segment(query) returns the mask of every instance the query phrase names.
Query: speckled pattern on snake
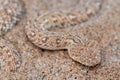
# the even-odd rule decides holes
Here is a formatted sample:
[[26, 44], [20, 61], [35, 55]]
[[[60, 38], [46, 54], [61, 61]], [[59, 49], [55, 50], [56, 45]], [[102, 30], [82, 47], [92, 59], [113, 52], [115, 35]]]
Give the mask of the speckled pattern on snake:
[[0, 0], [0, 74], [2, 74], [8, 72], [8, 73], [14, 71], [15, 71], [20, 67], [21, 63], [21, 57], [20, 55], [13, 45], [8, 41], [4, 39], [3, 38], [5, 33], [9, 31], [8, 30], [12, 29], [13, 25], [14, 27], [15, 25], [19, 20], [20, 22], [20, 20], [22, 16], [22, 10], [23, 12], [22, 4], [20, 0]]
[[9, 30], [12, 29], [12, 28], [17, 22], [21, 20], [22, 16], [23, 10], [22, 4], [20, 0], [0, 0], [0, 36], [4, 34]]
[[[87, 38], [82, 35], [81, 33], [77, 32], [74, 31], [75, 25], [83, 23], [87, 21], [92, 17], [98, 13], [101, 8], [102, 4], [102, 0], [95, 0], [97, 1], [92, 0], [88, 1], [84, 0], [80, 0], [77, 6], [75, 7], [78, 9], [72, 10], [67, 12], [67, 10], [65, 11], [54, 10], [54, 9], [48, 12], [41, 14], [43, 15], [38, 16], [38, 18], [32, 21], [28, 21], [26, 28], [25, 26], [25, 31], [30, 41], [36, 45], [37, 46], [44, 49], [55, 50], [64, 49], [68, 49], [69, 54], [72, 59], [81, 63], [88, 66], [93, 66], [99, 63], [101, 59], [100, 56], [99, 52], [100, 52], [98, 47], [95, 45], [97, 45], [97, 42], [93, 40], [87, 40]], [[76, 46], [80, 46], [82, 45], [82, 47], [87, 46], [88, 46], [88, 51], [85, 53], [89, 54], [89, 51], [91, 51], [91, 55], [88, 55], [91, 57], [87, 58], [86, 57], [86, 61], [85, 62], [77, 59], [81, 59], [79, 58], [74, 58], [72, 57], [74, 52], [81, 54], [80, 49], [83, 49], [80, 47], [77, 48]], [[82, 3], [82, 8], [79, 9], [78, 7], [81, 7], [80, 3]], [[96, 57], [95, 55], [93, 59], [93, 54], [96, 54]], [[94, 52], [95, 46], [96, 48], [96, 50]], [[94, 46], [93, 48], [90, 46]], [[89, 58], [92, 57], [91, 60]], [[88, 62], [90, 64], [87, 64]], [[77, 56], [78, 57], [81, 55]], [[86, 39], [87, 41], [86, 43]], [[81, 45], [80, 44], [81, 42]], [[77, 51], [74, 51], [75, 50]], [[86, 62], [87, 60], [87, 63]]]

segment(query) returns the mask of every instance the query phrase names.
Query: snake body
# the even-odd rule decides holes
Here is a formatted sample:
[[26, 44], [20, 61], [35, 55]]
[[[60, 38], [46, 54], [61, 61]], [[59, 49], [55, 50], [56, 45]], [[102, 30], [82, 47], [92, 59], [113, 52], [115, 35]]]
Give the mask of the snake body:
[[[98, 43], [96, 41], [92, 40], [88, 40], [81, 32], [77, 32], [74, 30], [76, 25], [80, 24], [87, 21], [100, 10], [100, 6], [102, 6], [99, 4], [96, 9], [95, 5], [89, 6], [92, 7], [93, 11], [90, 10], [92, 9], [87, 9], [87, 11], [85, 6], [85, 10], [79, 11], [81, 10], [76, 11], [76, 10], [71, 12], [59, 11], [50, 11], [43, 14], [39, 16], [34, 20], [33, 21], [29, 20], [25, 28], [25, 31], [29, 40], [34, 44], [39, 47], [44, 49], [53, 50], [68, 49], [69, 54], [72, 59], [85, 65], [89, 66], [93, 66], [99, 63], [101, 59], [100, 56], [100, 54], [99, 47], [96, 46]], [[87, 49], [86, 54], [85, 56], [82, 52], [83, 52]], [[88, 47], [85, 47], [88, 43], [89, 44]], [[86, 48], [85, 49], [81, 48], [81, 47], [84, 47]], [[94, 52], [95, 46], [96, 48], [96, 50]], [[92, 45], [94, 49], [91, 48]], [[81, 57], [82, 53], [84, 55]], [[82, 51], [81, 49], [82, 49], [84, 50]], [[91, 54], [89, 53], [90, 51], [91, 53]], [[86, 4], [88, 5], [87, 2]], [[95, 43], [94, 45], [92, 44]], [[99, 5], [99, 9], [98, 7]], [[76, 55], [77, 53], [77, 57]], [[93, 12], [95, 13], [92, 13]], [[86, 41], [87, 39], [87, 42]], [[88, 55], [90, 56], [87, 56]]]
[[[7, 31], [8, 33], [8, 30], [12, 29], [13, 26], [21, 19], [23, 10], [22, 4], [20, 0], [0, 0], [0, 36], [2, 37]], [[9, 44], [11, 43], [7, 41], [1, 38], [0, 38], [0, 73], [2, 74], [8, 72], [16, 71], [19, 67], [20, 69], [21, 63], [21, 57], [17, 50], [16, 50], [12, 44]]]
[[8, 30], [12, 29], [12, 28], [17, 22], [21, 20], [22, 16], [23, 10], [22, 2], [19, 0], [0, 0], [0, 35], [1, 35], [5, 34]]

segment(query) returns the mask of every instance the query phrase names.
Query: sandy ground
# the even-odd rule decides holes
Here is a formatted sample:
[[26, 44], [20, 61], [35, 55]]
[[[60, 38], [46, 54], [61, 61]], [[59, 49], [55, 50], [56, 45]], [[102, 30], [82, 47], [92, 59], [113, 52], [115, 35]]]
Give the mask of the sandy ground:
[[79, 10], [80, 5], [79, 7], [78, 1], [80, 0], [72, 0], [68, 1], [60, 0], [22, 0], [23, 6], [24, 8], [23, 17], [12, 29], [8, 31], [5, 35], [1, 36], [4, 40], [9, 41], [16, 49], [20, 55], [21, 57], [21, 63], [20, 67], [13, 71], [5, 71], [7, 72], [2, 71], [1, 66], [0, 68], [1, 72], [0, 73], [0, 80], [120, 80], [120, 0], [99, 0], [102, 1], [101, 9], [86, 21], [81, 23], [75, 26], [79, 28], [77, 28], [76, 31], [81, 32], [87, 36], [88, 38], [93, 39], [99, 42], [99, 46], [101, 47], [101, 61], [98, 65], [91, 67], [86, 66], [79, 63], [70, 58], [70, 57], [67, 50], [51, 50], [53, 51], [42, 49], [36, 46], [28, 39], [26, 34], [25, 31], [25, 27], [27, 23], [28, 20], [33, 20], [34, 22], [34, 19], [48, 11], [57, 11], [55, 10], [71, 11], [71, 9], [74, 5], [76, 10]]

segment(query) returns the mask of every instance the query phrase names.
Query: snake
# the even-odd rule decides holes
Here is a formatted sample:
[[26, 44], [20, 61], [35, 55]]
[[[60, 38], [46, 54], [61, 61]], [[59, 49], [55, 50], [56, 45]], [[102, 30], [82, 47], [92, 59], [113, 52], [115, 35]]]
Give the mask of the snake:
[[13, 28], [13, 25], [14, 27], [16, 23], [21, 20], [22, 16], [23, 10], [22, 4], [20, 0], [0, 0], [0, 69], [1, 73], [4, 72], [4, 73], [7, 72], [11, 72], [16, 71], [19, 67], [20, 69], [21, 63], [21, 57], [19, 53], [14, 46], [15, 45], [13, 45], [8, 41], [4, 39], [2, 39], [2, 36], [11, 29]]
[[3, 72], [1, 71], [6, 72], [11, 72], [16, 71], [21, 65], [21, 61], [22, 63], [21, 57], [19, 53], [16, 49], [10, 42], [5, 40], [1, 38], [0, 39], [0, 67], [1, 67], [0, 71]]
[[[25, 27], [25, 32], [28, 38], [32, 43], [40, 48], [45, 49], [52, 50], [56, 50], [67, 49], [68, 51], [69, 56], [74, 60], [84, 65], [89, 66], [94, 66], [100, 63], [101, 60], [100, 51], [97, 41], [93, 40], [90, 40], [86, 37], [80, 32], [77, 32], [73, 29], [75, 29], [76, 25], [86, 22], [93, 16], [98, 13], [101, 8], [102, 3], [99, 3], [103, 1], [99, 0], [98, 0], [95, 2], [94, 0], [89, 0], [94, 3], [90, 4], [89, 5], [89, 1], [85, 1], [87, 2], [83, 4], [85, 5], [83, 10], [78, 10], [80, 9], [74, 11], [74, 10], [70, 12], [69, 10], [68, 12], [66, 11], [52, 10], [45, 13], [44, 13], [36, 18], [37, 19], [32, 20], [28, 20], [27, 24]], [[84, 0], [79, 0], [82, 1], [84, 2]], [[97, 1], [99, 2], [98, 4]]]

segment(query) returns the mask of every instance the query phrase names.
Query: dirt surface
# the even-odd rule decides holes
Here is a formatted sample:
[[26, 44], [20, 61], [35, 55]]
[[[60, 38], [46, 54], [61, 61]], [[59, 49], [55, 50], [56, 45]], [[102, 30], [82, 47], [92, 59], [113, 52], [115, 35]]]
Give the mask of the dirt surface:
[[[9, 29], [10, 30], [4, 31], [4, 35], [1, 35], [1, 39], [0, 39], [0, 80], [120, 80], [120, 0], [20, 0], [22, 7], [22, 17], [17, 23], [15, 22], [14, 25], [12, 25], [12, 28]], [[74, 28], [71, 31], [68, 31], [72, 33], [73, 31], [74, 35], [76, 34], [77, 36], [73, 37], [73, 34], [72, 34], [72, 39], [74, 41], [75, 44], [72, 44], [72, 45], [75, 45], [74, 47], [69, 47], [69, 49], [57, 49], [57, 50], [51, 50], [40, 47], [38, 45], [36, 45], [38, 42], [37, 41], [39, 41], [37, 36], [37, 38], [35, 38], [36, 44], [32, 42], [26, 33], [26, 28], [25, 28], [29, 24], [33, 24], [36, 21], [36, 18], [40, 17], [41, 15], [45, 15], [47, 13], [52, 12], [66, 13], [69, 12], [70, 14], [72, 12], [76, 13], [76, 12], [80, 12], [88, 16], [86, 20], [86, 16], [85, 16], [85, 21], [79, 22], [76, 23], [76, 25], [71, 25], [72, 21], [69, 22], [68, 24], [66, 20], [65, 23], [66, 25]], [[78, 33], [80, 33], [83, 35], [82, 38], [87, 38], [86, 40], [93, 40], [97, 42], [97, 46], [94, 44], [85, 43], [85, 45], [80, 45], [80, 40], [82, 39], [80, 37], [78, 38], [77, 37], [79, 36]], [[0, 17], [0, 27], [2, 27], [2, 23], [1, 21], [6, 21], [6, 19], [4, 20]], [[59, 20], [60, 20], [60, 24], [59, 25], [61, 24], [61, 22], [64, 22], [64, 21], [61, 21], [60, 17], [57, 17], [59, 23]], [[1, 0], [0, 2], [2, 1], [13, 1], [14, 4], [14, 0]], [[45, 26], [51, 25], [52, 24], [51, 22], [48, 23], [48, 24], [45, 24]], [[39, 29], [40, 26], [39, 23], [35, 25], [37, 25], [37, 29]], [[65, 14], [65, 18], [67, 18], [68, 21], [70, 18], [67, 18]], [[77, 48], [77, 50], [81, 49], [79, 52], [78, 51], [76, 51], [76, 48]], [[49, 18], [50, 21], [52, 21], [52, 19], [51, 18]], [[81, 46], [78, 46], [76, 47], [76, 44]], [[73, 52], [70, 54], [69, 51]], [[3, 9], [5, 8], [2, 5]], [[98, 51], [98, 47], [99, 47], [99, 51]], [[97, 55], [96, 53], [100, 53]], [[76, 58], [76, 56], [80, 58]], [[0, 11], [0, 14], [1, 14], [1, 11]], [[8, 26], [10, 22], [8, 23]], [[58, 29], [55, 29], [55, 31]], [[81, 54], [78, 54], [78, 53], [81, 53]], [[97, 58], [94, 57], [97, 56]], [[2, 9], [0, 8], [0, 10]], [[82, 18], [84, 18], [84, 16]], [[30, 30], [29, 28], [28, 30]], [[2, 31], [1, 29], [0, 31]], [[87, 45], [88, 47], [86, 47]], [[3, 50], [2, 48], [4, 48]], [[71, 48], [71, 50], [69, 50]], [[80, 57], [82, 57], [81, 59]], [[76, 16], [79, 17], [79, 16]], [[46, 46], [49, 47], [49, 46]], [[91, 60], [91, 63], [90, 63]]]

